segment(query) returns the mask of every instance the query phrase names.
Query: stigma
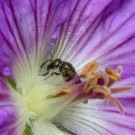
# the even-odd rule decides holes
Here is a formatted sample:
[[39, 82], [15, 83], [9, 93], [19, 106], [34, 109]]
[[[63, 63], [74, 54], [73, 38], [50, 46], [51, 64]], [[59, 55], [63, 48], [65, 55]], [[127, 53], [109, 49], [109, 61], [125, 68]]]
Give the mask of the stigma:
[[[121, 102], [112, 95], [127, 91], [131, 90], [134, 88], [131, 86], [125, 86], [117, 88], [113, 88], [112, 85], [113, 85], [121, 80], [121, 74], [123, 69], [122, 66], [118, 66], [117, 70], [112, 69], [114, 68], [108, 67], [104, 67], [106, 68], [102, 71], [97, 70], [99, 66], [98, 62], [94, 61], [93, 61], [84, 66], [84, 67], [81, 74], [79, 79], [78, 80], [79, 84], [73, 83], [74, 82], [76, 81], [76, 78], [75, 78], [68, 82], [70, 83], [69, 86], [71, 87], [75, 87], [82, 84], [82, 90], [79, 89], [80, 94], [78, 94], [74, 100], [75, 101], [80, 101], [84, 103], [88, 103], [87, 102], [94, 98], [97, 99], [103, 99], [104, 101], [105, 106], [106, 106], [111, 102], [118, 108], [121, 115], [122, 115], [125, 113], [124, 108]], [[74, 89], [65, 87], [55, 92], [48, 96], [51, 97], [56, 98], [70, 94], [74, 91]], [[82, 78], [83, 82], [79, 80], [81, 80]], [[71, 83], [72, 82], [72, 85]]]

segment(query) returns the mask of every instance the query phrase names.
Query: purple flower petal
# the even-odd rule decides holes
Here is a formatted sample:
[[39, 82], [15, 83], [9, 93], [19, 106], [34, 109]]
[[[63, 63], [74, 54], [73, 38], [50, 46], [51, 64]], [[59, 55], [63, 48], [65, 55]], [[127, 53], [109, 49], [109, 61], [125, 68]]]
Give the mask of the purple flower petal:
[[135, 108], [135, 105], [132, 104], [132, 106], [131, 106], [129, 101], [128, 104], [125, 104], [126, 113], [125, 116], [121, 116], [118, 112], [116, 108], [112, 105], [111, 104], [108, 106], [106, 108], [102, 102], [103, 101], [93, 100], [89, 100], [89, 103], [87, 104], [82, 104], [75, 106], [71, 107], [60, 114], [56, 117], [55, 122], [57, 122], [59, 123], [70, 130], [78, 135], [118, 135], [120, 134], [131, 135], [134, 133], [135, 129], [135, 121], [134, 116], [135, 118], [135, 112], [133, 109], [134, 106]]
[[4, 107], [3, 105], [3, 108], [0, 104], [0, 117], [1, 115], [0, 120], [0, 134], [5, 135], [10, 134], [8, 133], [12, 133], [15, 134], [16, 132], [14, 128], [15, 128], [14, 125], [16, 122], [16, 118], [17, 114], [16, 109], [12, 106], [6, 106]]
[[18, 0], [15, 1], [13, 0], [2, 1], [0, 3], [1, 10], [0, 13], [0, 19], [3, 21], [0, 23], [0, 27], [1, 43], [4, 44], [0, 47], [0, 51], [2, 49], [5, 55], [6, 56], [13, 60], [16, 58], [17, 59], [23, 55], [25, 55], [28, 57], [29, 53], [31, 53], [36, 50], [35, 48], [40, 45], [44, 48], [47, 47], [47, 44], [54, 33], [57, 29], [60, 24], [64, 21], [67, 16], [68, 9], [69, 5], [69, 0], [65, 2], [64, 0], [57, 1], [53, 0], [45, 0], [47, 1], [39, 0], [37, 3], [37, 0], [31, 1], [33, 0], [25, 0], [21, 2]]
[[[81, 1], [81, 0], [76, 1], [74, 3], [71, 16], [69, 17], [69, 21], [63, 26], [64, 28], [61, 33], [61, 37], [60, 37], [58, 45], [60, 49], [56, 52], [55, 57], [58, 57], [74, 63], [75, 67], [79, 70], [87, 63], [92, 60], [96, 60], [100, 63], [100, 67], [103, 68], [108, 65], [112, 66], [116, 66], [120, 65], [124, 66], [124, 70], [123, 75], [128, 76], [135, 75], [135, 72], [133, 70], [134, 65], [133, 60], [135, 56], [134, 35], [135, 37], [135, 11], [134, 7], [135, 3], [133, 0], [129, 1], [117, 0], [116, 1], [110, 0], [105, 1], [95, 0], [90, 1], [88, 0]], [[128, 69], [128, 74], [127, 72]]]

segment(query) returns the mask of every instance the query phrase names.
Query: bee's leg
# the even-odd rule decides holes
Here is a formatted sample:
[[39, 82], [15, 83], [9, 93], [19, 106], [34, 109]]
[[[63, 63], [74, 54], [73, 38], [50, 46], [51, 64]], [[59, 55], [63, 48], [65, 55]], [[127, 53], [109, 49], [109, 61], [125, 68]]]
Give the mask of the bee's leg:
[[52, 60], [50, 59], [48, 60], [43, 63], [42, 64], [40, 67], [41, 68], [48, 62], [50, 61], [51, 64]]
[[51, 70], [47, 70], [47, 72], [40, 76], [46, 76], [49, 72]]
[[52, 73], [50, 73], [52, 74], [43, 80], [45, 80], [54, 75], [60, 75], [60, 73], [54, 72]]
[[50, 76], [55, 75], [60, 75], [60, 73], [54, 72], [50, 74], [52, 75]]

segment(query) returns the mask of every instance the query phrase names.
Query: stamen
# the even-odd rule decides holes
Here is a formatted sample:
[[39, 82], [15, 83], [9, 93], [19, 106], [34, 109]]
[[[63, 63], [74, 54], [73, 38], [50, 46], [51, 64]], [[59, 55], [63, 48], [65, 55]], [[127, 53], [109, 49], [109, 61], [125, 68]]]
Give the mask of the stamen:
[[120, 74], [112, 69], [113, 68], [108, 67], [107, 66], [105, 70], [110, 79], [114, 80], [112, 81], [116, 81], [120, 80]]
[[85, 93], [89, 93], [94, 86], [96, 86], [96, 85], [98, 81], [98, 77], [97, 76], [93, 76], [95, 77], [90, 78], [86, 84], [85, 85], [83, 89], [83, 90]]
[[59, 89], [61, 90], [57, 91], [54, 93], [48, 96], [50, 98], [55, 98], [63, 96], [68, 94], [72, 92], [72, 89], [70, 88], [62, 88], [64, 89]]
[[131, 90], [133, 90], [135, 88], [131, 86], [124, 86], [126, 87], [113, 88], [111, 88], [112, 95], [113, 94], [115, 94], [128, 91]]
[[90, 76], [91, 74], [95, 73], [98, 68], [98, 63], [95, 61], [92, 62], [87, 64], [83, 69], [82, 74], [84, 78], [86, 78]]
[[115, 98], [111, 96], [110, 95], [109, 100], [112, 101], [116, 106], [116, 108], [117, 106], [120, 111], [120, 114], [123, 115], [125, 111], [124, 112], [124, 108], [122, 104]]
[[89, 79], [85, 85], [83, 89], [83, 90], [85, 93], [89, 93], [91, 89], [95, 87], [97, 85], [104, 85], [105, 81], [103, 78], [102, 74], [96, 73], [94, 73], [96, 74], [90, 77], [89, 78]]
[[98, 63], [96, 61], [92, 61], [94, 62], [89, 63], [83, 68], [82, 75], [83, 78], [88, 79], [86, 82], [86, 83], [83, 88], [83, 92], [81, 97], [88, 97], [86, 96], [90, 94], [92, 95], [93, 93], [93, 97], [97, 97], [101, 99], [104, 98], [105, 100], [105, 104], [106, 106], [109, 102], [109, 101], [113, 102], [115, 106], [119, 109], [121, 114], [124, 114], [124, 110], [122, 104], [115, 98], [110, 95], [115, 94], [122, 92], [123, 92], [134, 89], [132, 88], [134, 87], [129, 86], [117, 88], [110, 88], [112, 85], [113, 84], [120, 80], [120, 78], [122, 70], [122, 66], [119, 66], [117, 70], [118, 71], [113, 70], [112, 68], [108, 67], [105, 68], [105, 73], [101, 71], [98, 71], [97, 73]]
[[111, 91], [108, 87], [104, 86], [103, 87], [99, 87], [94, 90], [95, 95], [96, 93], [100, 93], [104, 95], [104, 97], [109, 97], [111, 95]]
[[99, 71], [99, 75], [100, 74], [103, 76], [100, 78], [104, 80], [104, 85], [107, 85], [109, 82], [110, 81], [108, 76], [105, 72], [101, 71]]

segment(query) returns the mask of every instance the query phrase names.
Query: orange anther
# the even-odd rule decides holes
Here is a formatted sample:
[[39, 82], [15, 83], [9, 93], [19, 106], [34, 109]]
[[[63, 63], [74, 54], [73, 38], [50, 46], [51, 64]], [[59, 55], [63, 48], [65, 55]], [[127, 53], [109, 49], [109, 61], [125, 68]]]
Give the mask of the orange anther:
[[93, 87], [94, 88], [97, 84], [98, 80], [98, 76], [93, 76], [95, 77], [90, 78], [86, 84], [85, 85], [83, 89], [83, 90], [85, 93], [89, 93]]
[[63, 96], [72, 92], [72, 89], [68, 88], [64, 88], [58, 91], [53, 94], [52, 93], [52, 97], [58, 97]]
[[106, 67], [106, 69], [105, 70], [110, 79], [114, 80], [115, 81], [121, 80], [120, 79], [120, 74], [111, 68], [110, 67]]
[[90, 76], [91, 74], [95, 73], [95, 72], [98, 68], [98, 63], [95, 61], [93, 61], [89, 63], [83, 68], [82, 74], [84, 78], [86, 78]]

